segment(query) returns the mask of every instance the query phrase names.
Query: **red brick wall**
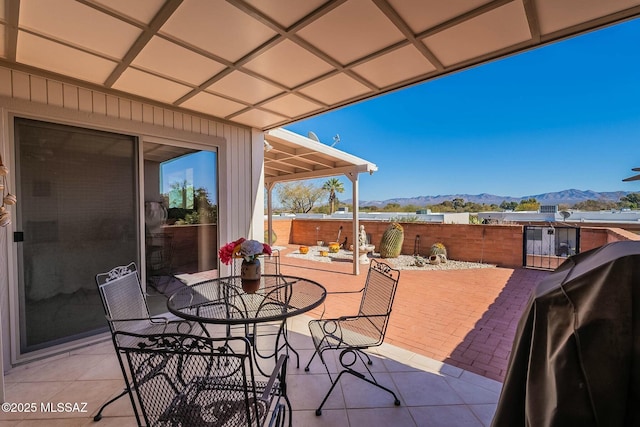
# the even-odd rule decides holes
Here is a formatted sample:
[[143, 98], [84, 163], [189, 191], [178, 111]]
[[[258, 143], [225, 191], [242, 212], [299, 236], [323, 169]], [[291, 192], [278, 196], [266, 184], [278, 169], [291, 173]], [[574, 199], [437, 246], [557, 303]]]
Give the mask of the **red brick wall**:
[[580, 238], [580, 250], [583, 252], [612, 242], [624, 240], [640, 240], [640, 235], [620, 228], [590, 227], [581, 227]]
[[605, 245], [608, 241], [609, 232], [607, 228], [589, 227], [582, 227], [580, 231], [580, 251], [585, 252], [591, 249]]
[[[292, 218], [273, 218], [272, 223], [273, 229], [276, 234], [276, 241], [273, 243], [276, 245], [286, 245], [290, 243], [290, 239]], [[268, 223], [265, 219], [264, 227], [265, 231], [268, 229]]]
[[[446, 246], [449, 258], [462, 261], [483, 262], [505, 267], [518, 267], [523, 265], [523, 225], [483, 225], [410, 223], [402, 223], [405, 233], [402, 253], [411, 255], [415, 253], [416, 235], [420, 235], [420, 247], [418, 253], [422, 255], [428, 255], [430, 246], [436, 242], [441, 242]], [[318, 239], [326, 243], [337, 240], [338, 229], [341, 225], [340, 243], [346, 237], [349, 245], [353, 243], [351, 220], [303, 219], [287, 219], [273, 219], [273, 225], [278, 237], [276, 244], [315, 245]], [[580, 248], [581, 252], [618, 240], [640, 240], [640, 236], [631, 232], [616, 228], [594, 227], [581, 227]], [[378, 246], [382, 236], [389, 222], [363, 220], [359, 223], [364, 225], [367, 234], [371, 235], [371, 243]]]
[[623, 240], [640, 240], [640, 234], [627, 230], [619, 228], [611, 227], [607, 229], [609, 230], [607, 243], [611, 242]]
[[[411, 223], [402, 223], [405, 235], [402, 251], [403, 254], [414, 254], [414, 248], [416, 244], [416, 236], [420, 235], [420, 249], [418, 253], [422, 255], [428, 255], [430, 246], [436, 242], [442, 242], [447, 248], [449, 258], [462, 261], [483, 262], [513, 267], [522, 265], [522, 239], [523, 227], [519, 225], [469, 225], [447, 224]], [[326, 242], [335, 241], [339, 227], [343, 227], [340, 237], [341, 243], [346, 236], [349, 245], [354, 242], [351, 221], [333, 220], [292, 220], [290, 239], [289, 243], [294, 244], [315, 245], [317, 238]], [[371, 235], [371, 243], [378, 246], [385, 230], [389, 226], [389, 222], [371, 221], [364, 220], [359, 223], [365, 226], [366, 233]]]

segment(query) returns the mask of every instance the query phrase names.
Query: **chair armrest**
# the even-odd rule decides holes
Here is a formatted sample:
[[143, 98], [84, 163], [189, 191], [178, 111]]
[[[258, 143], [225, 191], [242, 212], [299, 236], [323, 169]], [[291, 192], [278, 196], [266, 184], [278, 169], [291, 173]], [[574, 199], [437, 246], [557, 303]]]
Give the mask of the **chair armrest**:
[[[139, 322], [143, 321], [148, 322], [152, 324], [156, 324], [164, 327], [163, 333], [169, 325], [188, 325], [187, 331], [182, 333], [189, 333], [193, 327], [193, 322], [184, 319], [170, 320], [168, 318], [160, 316], [153, 317], [139, 318], [117, 319], [113, 319], [108, 316], [105, 316], [110, 323], [114, 323]], [[176, 329], [179, 333], [179, 326], [176, 326]]]
[[364, 287], [362, 287], [362, 288], [358, 290], [342, 291], [338, 291], [326, 292], [326, 295], [341, 294], [350, 294], [361, 293], [364, 291]]
[[[365, 288], [364, 287], [358, 290], [344, 291], [340, 291], [326, 292], [326, 296], [335, 295], [356, 294], [361, 293], [363, 292]], [[325, 301], [322, 305], [323, 309], [321, 314], [319, 318], [323, 320], [326, 309], [326, 299]]]
[[[377, 315], [362, 315], [342, 316], [337, 318], [313, 320], [310, 322], [321, 322], [323, 334], [337, 341], [339, 347], [350, 347], [353, 345], [345, 342], [344, 333], [345, 331], [349, 331], [367, 335], [363, 328], [366, 329], [373, 327], [378, 334], [383, 334], [382, 329], [372, 319], [383, 318], [388, 317], [388, 314], [379, 314]], [[365, 324], [370, 326], [364, 326]]]
[[157, 323], [165, 323], [165, 324], [169, 322], [167, 318], [161, 317], [152, 317], [136, 318], [118, 319], [114, 319], [108, 316], [105, 316], [109, 322], [120, 322], [149, 321], [162, 320], [159, 322], [154, 322]]
[[289, 356], [282, 354], [284, 355], [280, 355], [269, 379], [262, 395], [260, 398], [263, 401], [268, 403], [270, 401], [270, 397], [272, 393], [272, 389], [279, 375], [282, 370], [282, 374], [283, 382], [286, 375], [286, 361]]
[[366, 315], [359, 315], [343, 316], [333, 319], [323, 319], [326, 321], [330, 320], [339, 321], [346, 321], [371, 318], [385, 317], [389, 315], [388, 313], [384, 313], [386, 314]]

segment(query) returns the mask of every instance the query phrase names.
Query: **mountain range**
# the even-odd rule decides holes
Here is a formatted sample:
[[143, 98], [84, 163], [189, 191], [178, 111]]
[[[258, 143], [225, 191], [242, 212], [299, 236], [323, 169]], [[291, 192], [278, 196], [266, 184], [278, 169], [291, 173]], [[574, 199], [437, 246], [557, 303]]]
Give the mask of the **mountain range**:
[[[568, 189], [562, 191], [546, 193], [520, 197], [502, 196], [484, 193], [475, 195], [467, 194], [440, 195], [434, 196], [420, 196], [408, 198], [395, 198], [379, 201], [360, 201], [359, 206], [374, 206], [383, 207], [391, 203], [395, 203], [401, 206], [414, 205], [421, 207], [429, 205], [435, 205], [458, 198], [462, 199], [466, 202], [470, 202], [489, 205], [494, 204], [499, 205], [503, 202], [518, 202], [533, 198], [543, 205], [551, 205], [566, 204], [571, 205], [588, 200], [600, 200], [617, 202], [622, 197], [633, 192], [627, 191], [597, 192], [589, 190]], [[352, 200], [345, 200], [344, 203], [350, 203]]]

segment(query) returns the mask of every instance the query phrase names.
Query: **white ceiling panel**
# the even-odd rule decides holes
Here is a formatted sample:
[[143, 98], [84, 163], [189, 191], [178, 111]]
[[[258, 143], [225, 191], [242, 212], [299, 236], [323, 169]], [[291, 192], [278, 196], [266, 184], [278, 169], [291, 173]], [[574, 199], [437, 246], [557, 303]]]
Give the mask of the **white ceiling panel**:
[[307, 114], [321, 109], [322, 105], [316, 103], [294, 94], [288, 94], [274, 100], [264, 103], [262, 107], [291, 118], [301, 114]]
[[567, 38], [640, 17], [640, 0], [248, 0], [0, 0], [0, 66], [35, 73], [42, 71], [57, 73], [56, 79], [65, 82], [64, 76], [102, 86], [106, 93], [116, 90], [245, 125], [266, 129], [274, 128], [323, 112]]
[[436, 26], [450, 20], [490, 2], [492, 0], [450, 0], [439, 2], [419, 0], [389, 0], [389, 2], [401, 17], [416, 34]]
[[252, 0], [247, 0], [247, 3], [254, 7], [285, 28], [289, 27], [312, 12], [314, 10], [327, 2], [327, 0], [307, 0], [294, 2], [278, 1]]
[[203, 91], [184, 102], [181, 106], [183, 107], [215, 116], [224, 118], [247, 107], [240, 103], [229, 100]]
[[260, 128], [267, 128], [272, 127], [276, 124], [287, 119], [285, 117], [272, 113], [256, 109], [251, 110], [233, 117], [234, 120], [251, 127]]
[[194, 85], [199, 85], [211, 77], [225, 69], [223, 64], [184, 48], [164, 39], [160, 37], [153, 37], [132, 62], [133, 65]]
[[449, 28], [423, 40], [425, 44], [445, 66], [452, 65], [502, 49], [530, 39], [531, 37], [524, 8], [521, 2], [514, 1], [458, 25]]
[[[236, 61], [275, 35], [274, 31], [228, 3], [220, 0], [189, 0], [182, 3], [162, 28], [161, 32], [167, 34], [194, 46], [198, 47], [230, 61]], [[237, 32], [241, 32], [242, 36], [237, 36]]]
[[301, 37], [344, 65], [404, 39], [399, 29], [390, 22], [379, 8], [370, 0], [353, 0], [344, 3], [324, 16], [298, 32]]
[[283, 89], [239, 71], [233, 71], [216, 82], [207, 88], [207, 91], [215, 92], [233, 98], [245, 100], [253, 104], [276, 95], [282, 93]]
[[149, 23], [158, 12], [165, 2], [164, 0], [94, 0], [90, 0], [97, 4], [112, 10], [120, 12], [124, 15], [143, 23]]
[[291, 41], [285, 40], [263, 53], [259, 56], [245, 64], [244, 67], [248, 69], [264, 76], [289, 88], [293, 88], [316, 77], [323, 75], [333, 70], [332, 66], [307, 50]]
[[640, 5], [640, 0], [609, 0], [605, 1], [597, 0], [565, 0], [561, 1], [553, 0], [538, 0], [536, 9], [541, 23], [540, 27], [542, 35], [562, 30], [566, 28], [626, 9]]
[[151, 99], [169, 104], [186, 94], [190, 89], [189, 87], [133, 68], [128, 68], [121, 76], [113, 86], [115, 89], [131, 93]]
[[354, 97], [368, 93], [370, 89], [356, 80], [344, 74], [338, 74], [329, 78], [320, 81], [299, 91], [307, 95], [328, 105], [334, 104], [338, 104]]
[[86, 49], [90, 51], [107, 55], [113, 58], [122, 58], [141, 33], [140, 29], [73, 0], [20, 0], [20, 23], [21, 27]]
[[93, 83], [101, 84], [116, 66], [115, 62], [101, 58], [67, 46], [21, 31], [17, 38], [17, 61], [21, 63]]
[[436, 67], [427, 59], [413, 45], [408, 45], [354, 67], [352, 68], [355, 72], [374, 84], [379, 88], [383, 88], [401, 81], [410, 79], [435, 71]]

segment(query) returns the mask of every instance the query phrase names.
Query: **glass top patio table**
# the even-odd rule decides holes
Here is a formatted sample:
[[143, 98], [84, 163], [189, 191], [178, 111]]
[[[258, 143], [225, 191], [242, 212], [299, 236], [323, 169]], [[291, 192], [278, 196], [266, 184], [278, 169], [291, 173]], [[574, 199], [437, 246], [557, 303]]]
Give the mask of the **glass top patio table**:
[[242, 290], [240, 276], [235, 276], [215, 278], [182, 288], [171, 296], [166, 303], [170, 312], [182, 318], [202, 323], [231, 325], [267, 322], [283, 320], [309, 311], [317, 307], [324, 302], [326, 295], [326, 289], [318, 283], [312, 280], [293, 276], [279, 275], [262, 275], [260, 289], [252, 294], [246, 293]]

